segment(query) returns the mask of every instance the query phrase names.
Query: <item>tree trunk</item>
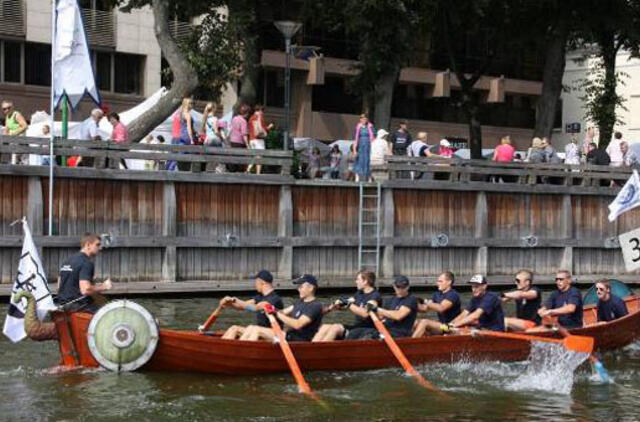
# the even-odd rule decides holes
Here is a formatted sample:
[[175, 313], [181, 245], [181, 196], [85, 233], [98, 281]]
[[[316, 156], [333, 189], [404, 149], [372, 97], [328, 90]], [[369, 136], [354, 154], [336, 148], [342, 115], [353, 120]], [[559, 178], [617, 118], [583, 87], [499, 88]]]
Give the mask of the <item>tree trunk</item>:
[[617, 97], [616, 90], [617, 80], [615, 72], [615, 62], [617, 54], [613, 40], [611, 45], [601, 46], [603, 53], [602, 55], [605, 72], [605, 76], [602, 99], [602, 103], [606, 110], [603, 114], [602, 122], [598, 122], [599, 128], [599, 148], [605, 149], [608, 145], [612, 137], [613, 132], [613, 128], [616, 122], [616, 113]]
[[375, 110], [374, 121], [375, 125], [378, 129], [383, 128], [390, 129], [391, 109], [394, 89], [399, 73], [399, 68], [395, 68], [390, 74], [384, 76], [378, 80], [375, 89]]
[[470, 139], [469, 137], [470, 159], [482, 159], [482, 140], [481, 123], [478, 117], [479, 107], [472, 95], [463, 92], [463, 106], [468, 118], [469, 133]]
[[237, 29], [238, 35], [244, 42], [243, 54], [242, 73], [240, 80], [240, 90], [237, 101], [236, 107], [241, 104], [255, 105], [258, 97], [257, 89], [260, 66], [260, 50], [259, 40], [255, 33], [255, 29], [258, 25], [257, 21], [258, 5], [256, 1], [252, 0], [232, 0], [228, 2], [229, 18]]
[[174, 77], [172, 87], [158, 102], [155, 106], [143, 114], [128, 125], [128, 130], [131, 141], [136, 142], [143, 138], [160, 124], [179, 107], [183, 98], [189, 96], [198, 86], [198, 75], [181, 51], [170, 33], [168, 24], [169, 18], [168, 12], [169, 0], [152, 0], [151, 4], [154, 17], [154, 27], [155, 35], [161, 50], [170, 67]]
[[550, 37], [547, 43], [545, 62], [543, 76], [543, 81], [542, 92], [537, 105], [537, 114], [534, 132], [534, 136], [551, 138], [557, 109], [559, 105], [559, 100], [562, 90], [562, 83], [566, 59], [566, 48], [569, 32], [567, 23], [564, 19], [560, 19], [559, 26], [551, 30]]

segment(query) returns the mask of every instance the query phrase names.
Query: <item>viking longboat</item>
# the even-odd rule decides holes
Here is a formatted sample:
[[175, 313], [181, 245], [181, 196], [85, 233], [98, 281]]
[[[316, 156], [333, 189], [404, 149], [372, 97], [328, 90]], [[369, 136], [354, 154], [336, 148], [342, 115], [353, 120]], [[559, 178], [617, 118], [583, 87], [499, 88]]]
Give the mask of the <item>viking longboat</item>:
[[[63, 366], [102, 367], [113, 370], [179, 371], [237, 375], [246, 375], [285, 372], [289, 369], [278, 345], [267, 342], [247, 342], [236, 340], [223, 340], [220, 333], [200, 333], [196, 331], [180, 331], [168, 329], [158, 329], [155, 319], [143, 308], [132, 301], [120, 300], [108, 303], [95, 314], [56, 312], [53, 317], [61, 354]], [[457, 335], [429, 336], [417, 339], [397, 339], [397, 343], [412, 363], [452, 362], [463, 359], [474, 361], [511, 361], [526, 360], [530, 351], [530, 343], [520, 340], [490, 338], [465, 334]], [[292, 342], [291, 347], [303, 371], [320, 370], [345, 371], [364, 370], [398, 366], [397, 362], [382, 341], [373, 340], [316, 343]], [[571, 330], [571, 334], [594, 337], [597, 351], [615, 350], [630, 344], [640, 337], [640, 296], [632, 295], [624, 298], [630, 314], [617, 320], [597, 325], [595, 305], [584, 306], [584, 328]], [[557, 333], [545, 333], [540, 336], [557, 336]]]

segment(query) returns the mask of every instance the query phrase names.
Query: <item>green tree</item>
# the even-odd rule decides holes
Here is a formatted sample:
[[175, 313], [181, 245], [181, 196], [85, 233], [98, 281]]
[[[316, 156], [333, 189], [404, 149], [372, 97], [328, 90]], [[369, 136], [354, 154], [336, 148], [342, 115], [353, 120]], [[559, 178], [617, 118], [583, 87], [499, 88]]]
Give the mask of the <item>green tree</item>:
[[640, 0], [613, 0], [605, 1], [591, 0], [583, 2], [582, 7], [585, 11], [582, 17], [581, 35], [583, 40], [583, 47], [592, 51], [585, 58], [594, 57], [598, 59], [596, 68], [591, 70], [592, 81], [585, 81], [582, 87], [585, 91], [585, 103], [586, 117], [592, 119], [598, 126], [600, 134], [600, 147], [605, 148], [611, 140], [614, 125], [619, 122], [617, 115], [616, 108], [623, 107], [625, 99], [620, 97], [616, 91], [618, 84], [622, 83], [621, 78], [622, 74], [616, 70], [616, 60], [619, 50], [624, 49], [630, 51], [632, 57], [640, 57]]
[[376, 126], [383, 128], [389, 128], [394, 88], [402, 67], [407, 65], [416, 48], [416, 40], [419, 34], [428, 31], [433, 2], [416, 0], [327, 0], [322, 2], [310, 1], [305, 2], [305, 9], [308, 17], [313, 16], [315, 25], [326, 25], [335, 31], [342, 30], [348, 38], [354, 40], [358, 47], [358, 62], [356, 66], [357, 74], [350, 79], [350, 89], [356, 93], [362, 95], [365, 109], [372, 115]]
[[[163, 0], [113, 0], [111, 5], [120, 7], [123, 12], [148, 6], [152, 8], [154, 19], [154, 32], [163, 56], [168, 63], [173, 76], [171, 87], [155, 106], [130, 123], [128, 128], [131, 140], [140, 140], [160, 124], [178, 108], [183, 98], [189, 96], [202, 84], [206, 84], [215, 95], [219, 95], [225, 84], [237, 77], [237, 69], [242, 49], [242, 44], [237, 32], [218, 8], [224, 5], [224, 1], [212, 1], [198, 0], [194, 1], [180, 0], [175, 1]], [[201, 24], [195, 26], [193, 34], [183, 42], [176, 41], [169, 30], [169, 21], [176, 12], [187, 17], [204, 15]]]
[[[482, 135], [479, 115], [481, 106], [480, 93], [473, 87], [487, 71], [492, 63], [497, 52], [504, 53], [522, 48], [522, 40], [527, 38], [523, 33], [520, 20], [523, 16], [522, 3], [517, 1], [501, 0], [462, 0], [456, 1], [440, 0], [438, 4], [438, 17], [440, 25], [439, 36], [445, 44], [451, 70], [460, 83], [460, 96], [459, 105], [464, 111], [468, 118], [471, 157], [475, 159], [482, 158]], [[464, 64], [471, 54], [474, 64], [470, 69]], [[470, 45], [478, 45], [481, 47], [470, 50]]]

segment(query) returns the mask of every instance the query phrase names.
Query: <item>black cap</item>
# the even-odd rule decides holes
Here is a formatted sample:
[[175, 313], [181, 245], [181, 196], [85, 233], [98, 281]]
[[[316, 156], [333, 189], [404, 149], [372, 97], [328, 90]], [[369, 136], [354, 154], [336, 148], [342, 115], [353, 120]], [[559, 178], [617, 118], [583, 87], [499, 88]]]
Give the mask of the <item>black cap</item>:
[[400, 275], [401, 276], [396, 276], [393, 285], [399, 288], [405, 288], [409, 286], [410, 284], [409, 280], [406, 276]]
[[251, 277], [255, 279], [258, 278], [266, 282], [271, 283], [273, 282], [273, 277], [271, 273], [269, 271], [265, 270], [261, 270], [255, 275]]
[[316, 278], [313, 275], [309, 274], [303, 274], [302, 276], [297, 279], [293, 281], [293, 284], [300, 285], [306, 282], [316, 287], [318, 287], [318, 283]]

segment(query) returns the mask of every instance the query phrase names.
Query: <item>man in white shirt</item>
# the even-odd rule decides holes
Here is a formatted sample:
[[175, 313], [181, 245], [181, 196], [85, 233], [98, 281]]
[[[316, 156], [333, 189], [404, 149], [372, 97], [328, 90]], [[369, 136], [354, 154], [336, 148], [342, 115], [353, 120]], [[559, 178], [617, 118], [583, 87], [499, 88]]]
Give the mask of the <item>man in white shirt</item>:
[[621, 148], [622, 138], [622, 134], [619, 132], [615, 132], [613, 138], [607, 147], [606, 151], [609, 156], [611, 161], [610, 165], [614, 167], [619, 167], [623, 165], [624, 159], [623, 153]]
[[[99, 133], [99, 122], [104, 116], [104, 112], [98, 108], [94, 108], [89, 119], [82, 123], [81, 129], [80, 140], [97, 141], [101, 140], [101, 137]], [[76, 166], [90, 167], [94, 160], [89, 157], [79, 157]], [[95, 157], [95, 168], [103, 168], [106, 161], [106, 157]]]

